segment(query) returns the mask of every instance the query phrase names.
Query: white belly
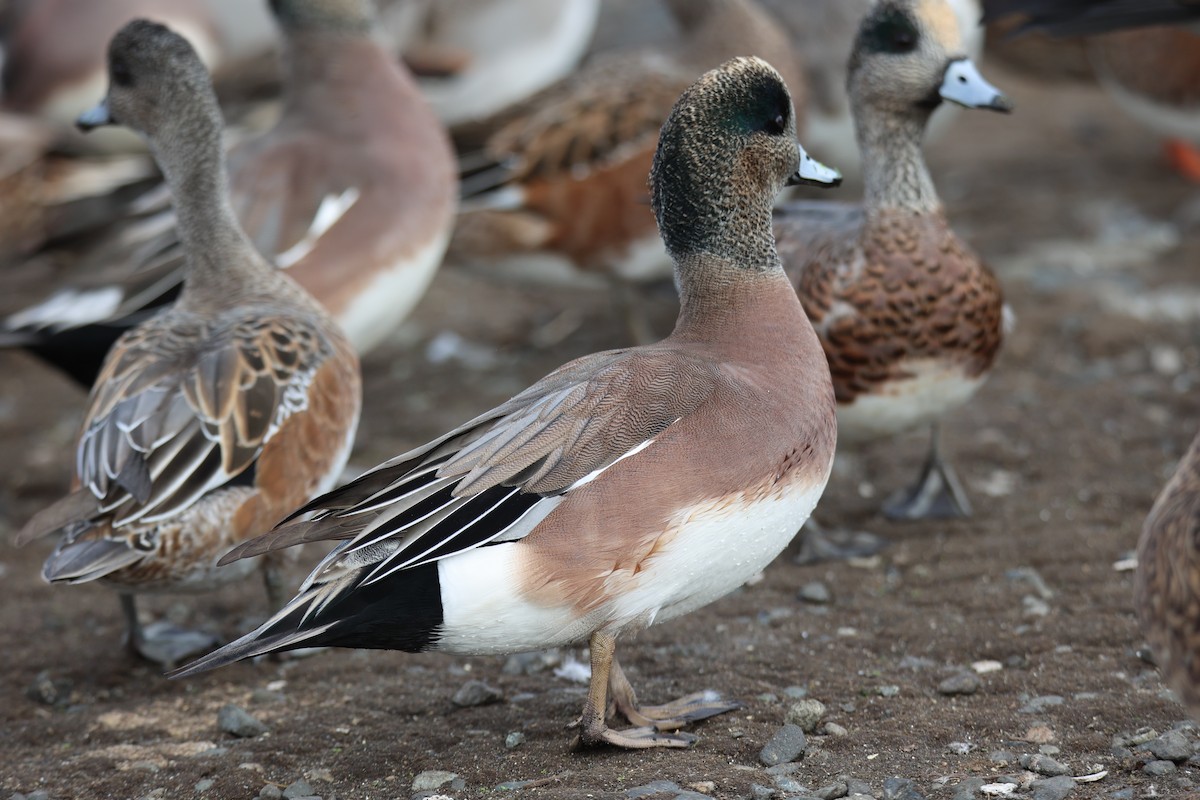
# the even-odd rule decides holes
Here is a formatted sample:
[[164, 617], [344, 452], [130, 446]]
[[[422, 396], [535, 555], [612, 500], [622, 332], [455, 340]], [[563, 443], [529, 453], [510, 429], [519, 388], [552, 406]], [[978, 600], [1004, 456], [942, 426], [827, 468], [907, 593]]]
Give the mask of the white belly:
[[583, 640], [598, 629], [635, 629], [693, 611], [735, 590], [769, 564], [788, 544], [812, 512], [825, 487], [828, 471], [819, 482], [751, 502], [740, 497], [714, 500], [678, 512], [668, 527], [667, 543], [660, 552], [642, 563], [637, 575], [615, 571], [606, 582], [612, 598], [584, 616], [568, 605], [550, 606], [534, 603], [520, 593], [522, 541], [481, 548], [439, 562], [444, 624], [438, 650], [467, 654], [494, 654], [568, 645]]
[[962, 369], [952, 368], [930, 361], [905, 366], [914, 376], [905, 380], [885, 385], [875, 394], [861, 395], [849, 404], [839, 404], [837, 408], [839, 439], [843, 442], [862, 442], [893, 435], [936, 422], [949, 412], [966, 403], [984, 381], [984, 376], [971, 378], [963, 374]]

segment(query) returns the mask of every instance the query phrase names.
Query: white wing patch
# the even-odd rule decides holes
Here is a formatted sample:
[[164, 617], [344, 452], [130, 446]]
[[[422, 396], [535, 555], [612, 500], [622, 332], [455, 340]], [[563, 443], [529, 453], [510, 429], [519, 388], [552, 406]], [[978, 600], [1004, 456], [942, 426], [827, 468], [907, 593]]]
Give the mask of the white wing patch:
[[4, 324], [8, 330], [19, 330], [24, 328], [59, 330], [80, 326], [107, 319], [115, 313], [125, 295], [119, 287], [108, 286], [93, 290], [66, 289], [55, 294], [44, 302], [11, 315]]
[[339, 194], [331, 194], [324, 197], [319, 206], [308, 231], [300, 241], [276, 257], [276, 265], [282, 269], [290, 268], [310, 253], [320, 238], [353, 207], [360, 197], [359, 188], [352, 187]]
[[566, 494], [593, 481], [604, 472], [620, 462], [644, 450], [655, 442], [657, 438], [651, 438], [641, 443], [604, 466], [594, 470], [576, 481], [567, 488]]

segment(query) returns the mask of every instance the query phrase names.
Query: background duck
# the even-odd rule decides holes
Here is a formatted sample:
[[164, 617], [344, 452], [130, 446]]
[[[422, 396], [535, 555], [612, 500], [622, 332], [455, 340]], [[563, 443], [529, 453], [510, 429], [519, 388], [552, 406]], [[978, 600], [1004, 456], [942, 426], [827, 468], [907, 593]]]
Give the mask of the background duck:
[[[802, 137], [816, 157], [835, 163], [843, 173], [857, 174], [861, 168], [849, 98], [847, 94], [847, 58], [862, 20], [876, 4], [877, 0], [762, 0], [764, 7], [784, 23], [796, 49], [802, 56], [809, 97]], [[983, 52], [984, 32], [979, 23], [982, 12], [978, 0], [948, 0], [959, 27], [963, 50], [973, 61], [978, 62]], [[956, 113], [948, 109], [933, 116], [926, 132], [926, 141], [933, 141], [944, 132]]]
[[[315, 521], [293, 523], [230, 554], [233, 559], [309, 541], [339, 541], [289, 605], [263, 626], [184, 669], [185, 675], [264, 653], [320, 644], [470, 654], [516, 652], [588, 640], [591, 648], [591, 685], [580, 722], [582, 743], [638, 748], [687, 746], [695, 738], [671, 730], [736, 706], [704, 693], [661, 707], [640, 707], [614, 656], [617, 637], [701, 607], [741, 585], [777, 555], [815, 506], [829, 475], [837, 433], [828, 369], [815, 335], [780, 265], [770, 230], [770, 207], [787, 181], [836, 182], [836, 173], [811, 161], [795, 143], [795, 114], [781, 75], [760, 59], [738, 58], [704, 75], [681, 96], [661, 130], [650, 180], [653, 208], [676, 271], [682, 306], [674, 333], [656, 345], [587, 355], [564, 366], [507, 402], [429, 444], [397, 457], [296, 513], [316, 512]], [[606, 724], [610, 700], [637, 727], [619, 732]]]
[[779, 207], [774, 220], [782, 260], [830, 361], [843, 442], [868, 440], [927, 425], [933, 428], [929, 457], [918, 482], [886, 503], [884, 512], [894, 518], [968, 515], [971, 508], [954, 473], [939, 455], [938, 420], [968, 400], [987, 377], [1003, 340], [1003, 295], [997, 279], [951, 230], [921, 153], [921, 137], [932, 113], [946, 100], [966, 107], [1008, 111], [1007, 98], [982, 78], [962, 48], [957, 21], [945, 0], [882, 0], [861, 23], [850, 61], [848, 86], [864, 168], [865, 195], [861, 205], [794, 203]]
[[667, 0], [667, 4], [684, 34], [676, 45], [609, 54], [591, 62], [567, 80], [536, 95], [489, 138], [482, 152], [464, 159], [473, 171], [463, 182], [464, 204], [447, 259], [492, 274], [521, 277], [543, 282], [577, 282], [583, 277], [598, 285], [615, 284], [622, 293], [634, 340], [648, 341], [653, 338], [627, 285], [631, 282], [667, 278], [672, 266], [656, 231], [646, 196], [645, 176], [652, 159], [659, 128], [677, 96], [701, 73], [739, 53], [756, 53], [776, 65], [796, 94], [797, 112], [803, 117], [803, 80], [799, 63], [778, 23], [752, 0]]
[[1180, 462], [1174, 474], [1157, 499], [1146, 521], [1138, 543], [1135, 600], [1142, 629], [1153, 651], [1165, 681], [1175, 692], [1193, 717], [1200, 717], [1200, 438], [1198, 434]]
[[1059, 37], [1082, 37], [1098, 80], [1121, 109], [1164, 138], [1164, 149], [1171, 166], [1191, 181], [1200, 181], [1200, 35], [1186, 24], [1200, 20], [1200, 4], [1189, 0], [1153, 0], [1137, 3], [1111, 1], [1085, 2], [1078, 0], [988, 0], [985, 4], [988, 20], [1020, 19], [1015, 31], [1046, 33]]
[[[170, 664], [212, 640], [172, 630], [148, 636], [139, 625], [133, 595], [149, 591], [202, 591], [244, 577], [251, 565], [218, 569], [216, 560], [235, 544], [270, 527], [292, 509], [332, 485], [346, 461], [356, 427], [361, 397], [357, 358], [344, 334], [312, 298], [259, 255], [239, 226], [229, 201], [221, 145], [222, 118], [204, 66], [186, 40], [162, 26], [139, 19], [120, 29], [109, 49], [110, 88], [104, 101], [80, 120], [81, 128], [120, 122], [145, 135], [173, 193], [187, 273], [178, 303], [121, 336], [108, 356], [90, 398], [78, 443], [73, 492], [32, 519], [17, 537], [19, 543], [58, 532], [64, 535], [42, 570], [47, 581], [73, 583], [101, 580], [119, 592], [126, 613], [130, 645], [144, 657]], [[281, 589], [269, 562], [262, 564], [272, 602]]]
[[[271, 5], [284, 37], [284, 110], [278, 122], [265, 134], [233, 148], [229, 156], [233, 209], [255, 245], [328, 309], [361, 353], [370, 350], [401, 322], [423, 294], [443, 256], [456, 210], [456, 167], [449, 139], [408, 73], [373, 38], [372, 12], [368, 0], [279, 0]], [[7, 317], [0, 343], [27, 347], [89, 386], [107, 349], [121, 332], [145, 317], [146, 311], [174, 299], [183, 276], [182, 250], [164, 186], [135, 202], [134, 213], [89, 247], [76, 272], [83, 277], [44, 302]]]

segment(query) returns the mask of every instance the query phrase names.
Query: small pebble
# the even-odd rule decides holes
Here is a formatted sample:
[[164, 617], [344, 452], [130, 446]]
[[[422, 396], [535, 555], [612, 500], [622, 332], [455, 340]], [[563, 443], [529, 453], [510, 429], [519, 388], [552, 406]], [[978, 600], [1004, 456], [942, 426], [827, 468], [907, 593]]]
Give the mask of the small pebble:
[[965, 742], [952, 742], [947, 745], [947, 751], [956, 755], [966, 755], [976, 749], [976, 744]]
[[58, 705], [66, 703], [72, 685], [70, 681], [65, 679], [54, 679], [48, 669], [39, 672], [26, 690], [26, 696], [35, 701], [47, 705]]
[[969, 695], [975, 694], [982, 687], [982, 680], [975, 672], [960, 672], [940, 682], [937, 688], [938, 693], [946, 696]]
[[992, 752], [989, 756], [989, 760], [994, 763], [1001, 764], [1006, 764], [1014, 762], [1017, 760], [1017, 756], [1013, 752], [1004, 750], [998, 750]]
[[1047, 695], [1033, 698], [1019, 709], [1020, 713], [1034, 714], [1043, 712], [1049, 708], [1062, 705], [1064, 701], [1063, 697], [1056, 695]]
[[1159, 734], [1155, 729], [1148, 727], [1143, 727], [1133, 732], [1125, 733], [1120, 733], [1114, 736], [1112, 740], [1113, 746], [1129, 748], [1144, 744], [1154, 739], [1158, 738]]
[[217, 723], [219, 730], [239, 738], [251, 738], [259, 736], [268, 730], [267, 726], [239, 706], [232, 704], [227, 704], [219, 710]]
[[975, 800], [979, 795], [979, 791], [986, 782], [983, 778], [971, 777], [963, 779], [955, 788], [955, 792], [953, 796], [953, 800]]
[[1175, 763], [1168, 760], [1156, 760], [1148, 763], [1143, 767], [1143, 771], [1148, 775], [1155, 777], [1163, 777], [1174, 774], [1177, 770]]
[[799, 590], [798, 597], [801, 601], [808, 603], [822, 605], [830, 603], [832, 599], [830, 591], [826, 585], [819, 581], [813, 581], [806, 584]]
[[824, 726], [824, 731], [826, 735], [837, 737], [843, 737], [849, 734], [848, 733], [847, 729], [838, 723], [828, 722]]
[[791, 705], [785, 716], [785, 723], [797, 725], [806, 733], [813, 733], [826, 712], [826, 706], [817, 699], [807, 698]]
[[50, 796], [48, 792], [44, 790], [37, 790], [27, 795], [27, 800], [50, 800]]
[[276, 784], [265, 784], [260, 790], [258, 796], [264, 800], [280, 800], [282, 797], [282, 791]]
[[428, 770], [417, 774], [414, 778], [411, 787], [412, 791], [416, 792], [434, 790], [452, 782], [459, 777], [456, 773], [440, 770]]
[[1066, 775], [1062, 775], [1033, 781], [1030, 787], [1032, 791], [1032, 800], [1064, 800], [1074, 789], [1076, 785], [1073, 779]]
[[505, 748], [511, 750], [517, 748], [526, 741], [526, 736], [522, 732], [517, 731], [508, 733], [505, 739]]
[[1145, 748], [1153, 754], [1156, 759], [1172, 761], [1177, 763], [1185, 761], [1194, 753], [1195, 749], [1188, 736], [1181, 730], [1171, 730], [1159, 737], [1145, 743]]
[[885, 697], [892, 697], [897, 696], [900, 692], [900, 687], [895, 685], [888, 685], [884, 686], [880, 686], [877, 691], [880, 696]]
[[298, 798], [309, 797], [313, 796], [315, 792], [309, 783], [303, 779], [299, 779], [286, 787], [282, 793], [282, 797], [288, 800], [294, 800]]
[[849, 794], [849, 786], [844, 782], [840, 781], [828, 785], [821, 788], [815, 792], [815, 796], [823, 800], [838, 800], [845, 797]]
[[777, 790], [757, 784], [751, 784], [751, 797], [755, 800], [769, 800], [775, 796]]
[[483, 681], [475, 680], [469, 680], [454, 695], [450, 701], [455, 705], [461, 707], [468, 707], [479, 706], [498, 702], [503, 698], [503, 694], [500, 690], [490, 686]]
[[1125, 788], [1119, 789], [1109, 793], [1107, 796], [1111, 800], [1133, 800], [1134, 796], [1133, 788]]
[[797, 724], [785, 724], [762, 749], [759, 756], [762, 763], [767, 766], [774, 766], [778, 764], [794, 761], [802, 755], [807, 745], [807, 741], [804, 732]]
[[783, 689], [783, 694], [787, 697], [793, 699], [801, 699], [807, 697], [808, 693], [808, 689], [803, 686], [790, 686]]
[[194, 787], [196, 792], [202, 793], [208, 791], [215, 784], [214, 780], [205, 778], [197, 782]]
[[1069, 768], [1052, 758], [1041, 754], [1025, 754], [1020, 757], [1019, 762], [1023, 767], [1044, 776], [1052, 777], [1069, 774]]
[[625, 797], [629, 800], [636, 798], [649, 797], [661, 794], [676, 794], [681, 791], [680, 787], [675, 783], [667, 780], [658, 780], [647, 784], [626, 790]]
[[883, 794], [883, 800], [925, 800], [924, 795], [919, 792], [914, 781], [897, 777], [889, 777], [884, 781]]

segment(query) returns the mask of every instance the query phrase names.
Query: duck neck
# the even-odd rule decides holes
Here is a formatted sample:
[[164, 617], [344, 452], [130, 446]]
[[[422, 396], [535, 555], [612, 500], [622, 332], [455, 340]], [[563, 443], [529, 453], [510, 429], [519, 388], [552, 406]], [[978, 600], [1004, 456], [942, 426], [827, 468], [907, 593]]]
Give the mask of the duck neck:
[[203, 109], [207, 114], [173, 120], [173, 131], [152, 141], [152, 149], [172, 194], [177, 230], [187, 259], [188, 271], [179, 304], [186, 305], [223, 299], [245, 283], [244, 275], [248, 269], [268, 275], [273, 271], [255, 251], [243, 233], [230, 203], [221, 136], [221, 118], [215, 99], [211, 97], [211, 108]]
[[920, 213], [933, 212], [940, 208], [940, 202], [922, 152], [922, 140], [931, 111], [923, 108], [911, 108], [896, 112], [885, 112], [855, 106], [857, 140], [862, 154], [865, 187], [864, 204], [869, 213], [878, 210], [904, 210]]
[[363, 82], [368, 81], [384, 66], [390, 66], [387, 56], [369, 34], [351, 31], [296, 30], [287, 32], [283, 53], [284, 97], [286, 113], [304, 113], [309, 119], [335, 121], [347, 112], [346, 105], [358, 97], [370, 97], [373, 93], [361, 91]]

